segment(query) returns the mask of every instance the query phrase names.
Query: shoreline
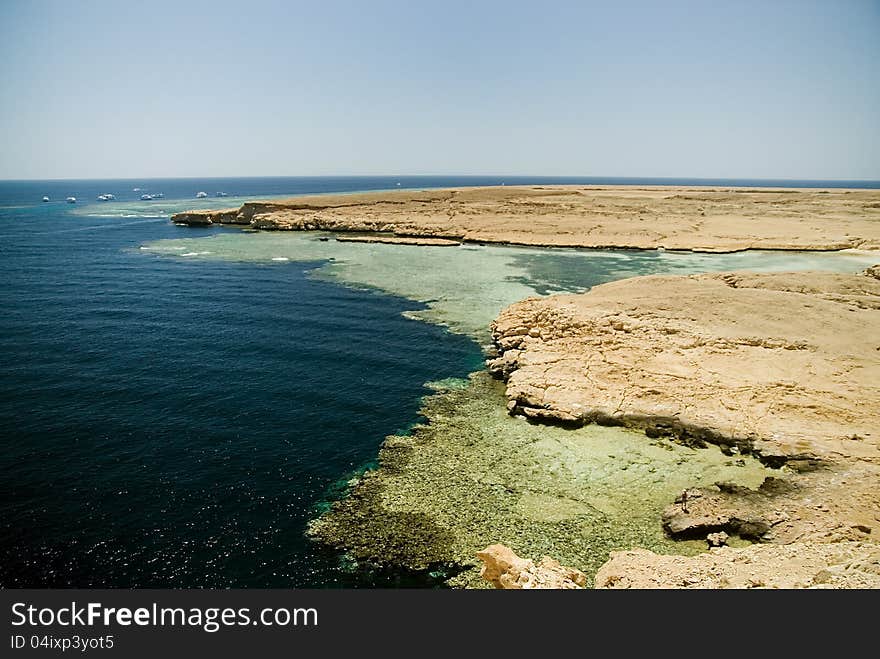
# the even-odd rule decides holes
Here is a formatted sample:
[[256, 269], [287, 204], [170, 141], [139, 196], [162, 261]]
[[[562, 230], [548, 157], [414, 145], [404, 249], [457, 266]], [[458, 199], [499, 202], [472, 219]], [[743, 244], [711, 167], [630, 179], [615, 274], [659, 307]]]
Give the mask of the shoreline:
[[[654, 556], [703, 552], [709, 535], [723, 534], [730, 561], [738, 561], [749, 541], [761, 557], [771, 555], [760, 548], [798, 543], [871, 542], [878, 464], [870, 418], [880, 406], [862, 376], [873, 369], [866, 331], [879, 308], [875, 267], [859, 275], [800, 273], [653, 276], [622, 279], [581, 294], [531, 298], [507, 306], [492, 325], [497, 354], [489, 354], [489, 369], [473, 372], [468, 389], [427, 396], [422, 414], [429, 420], [406, 436], [389, 436], [381, 447], [379, 468], [362, 476], [349, 493], [311, 524], [310, 535], [366, 562], [448, 572], [450, 585], [480, 587], [473, 556], [489, 544], [506, 543], [522, 556], [548, 555], [593, 577], [601, 567], [596, 558], [616, 560], [614, 552], [639, 547], [652, 550], [636, 557], [640, 565], [661, 565]], [[244, 205], [239, 209], [178, 214], [191, 226], [220, 223], [273, 231], [320, 231], [339, 234], [340, 242], [453, 245], [457, 242], [534, 248], [625, 250], [720, 254], [746, 251], [875, 253], [880, 247], [880, 191], [743, 190], [752, 209], [744, 213], [731, 190], [601, 188], [609, 194], [597, 201], [589, 188], [552, 186], [535, 189], [487, 188], [341, 195]], [[586, 223], [583, 213], [605, 201], [615, 207], [612, 244], [564, 236]], [[651, 236], [647, 229], [633, 240], [633, 225], [672, 211], [670, 236]], [[731, 375], [732, 389], [711, 378], [689, 391], [689, 378], [708, 369]], [[631, 214], [632, 192], [645, 193], [656, 207]], [[708, 202], [721, 204], [712, 215], [723, 218], [707, 229], [698, 218]], [[626, 583], [608, 567], [598, 586]], [[818, 358], [836, 380], [822, 380], [812, 368]], [[734, 472], [715, 481], [700, 480], [707, 473], [732, 467]], [[785, 434], [793, 410], [801, 412], [801, 426]], [[594, 455], [595, 441], [575, 441], [597, 433], [606, 448]], [[642, 452], [691, 450], [670, 464], [665, 453]], [[663, 395], [686, 401], [680, 410], [663, 401]], [[615, 381], [620, 369], [636, 378], [628, 384]], [[658, 346], [666, 361], [658, 367], [650, 351]], [[807, 419], [818, 404], [828, 419]], [[691, 558], [674, 557], [671, 575]], [[631, 286], [642, 287], [641, 298], [624, 294]], [[612, 354], [614, 369], [595, 361]], [[763, 383], [764, 373], [776, 373], [779, 382]], [[507, 382], [489, 384], [489, 371]], [[623, 458], [610, 446], [629, 446]], [[598, 292], [625, 291], [621, 299]], [[634, 444], [627, 425], [639, 428]], [[852, 357], [846, 341], [862, 351]]]
[[381, 239], [437, 239], [464, 243], [590, 249], [661, 249], [699, 253], [733, 253], [754, 249], [781, 251], [838, 251], [847, 249], [880, 250], [880, 189], [759, 188], [675, 186], [546, 186], [450, 188], [314, 195], [245, 203], [237, 208], [183, 212], [173, 215], [170, 221], [187, 226], [233, 225], [268, 231], [327, 231], [338, 235], [355, 234]]
[[484, 588], [489, 586], [479, 578], [475, 553], [489, 544], [502, 541], [520, 551], [545, 553], [586, 572], [590, 580], [614, 550], [638, 546], [665, 553], [698, 554], [701, 542], [672, 540], [656, 522], [666, 504], [685, 483], [701, 482], [709, 487], [714, 477], [756, 487], [772, 471], [747, 456], [742, 466], [719, 451], [695, 449], [621, 428], [594, 426], [574, 431], [538, 424], [508, 415], [503, 402], [503, 385], [482, 369], [471, 374], [465, 386], [441, 391], [425, 397], [421, 412], [426, 419], [406, 435], [388, 436], [380, 448], [377, 467], [354, 481], [348, 493], [310, 523], [309, 537], [345, 553], [357, 565], [394, 566], [416, 573], [442, 574], [451, 587]]
[[[556, 316], [571, 299], [587, 300], [591, 293], [534, 298], [510, 306], [495, 325], [495, 342], [502, 354], [488, 369], [471, 373], [469, 387], [426, 397], [422, 413], [428, 419], [409, 435], [388, 437], [380, 449], [379, 467], [358, 480], [347, 495], [310, 525], [310, 536], [368, 563], [444, 573], [453, 587], [487, 587], [477, 576], [476, 552], [501, 541], [523, 556], [548, 555], [583, 573], [597, 587], [830, 587], [876, 587], [879, 583], [869, 572], [880, 557], [872, 514], [880, 505], [875, 486], [880, 478], [879, 441], [841, 410], [825, 426], [812, 424], [809, 409], [795, 410], [758, 432], [724, 433], [708, 423], [675, 425], [675, 413], [620, 412], [620, 416], [586, 410], [574, 425], [553, 401], [524, 407], [520, 392], [529, 390], [496, 363], [514, 355], [520, 369], [532, 364], [553, 379], [546, 385], [564, 404], [566, 379], [552, 374], [564, 352], [544, 358], [539, 351], [572, 333]], [[802, 305], [804, 280], [819, 280], [819, 299], [870, 315], [880, 312], [876, 268], [860, 275], [813, 273], [763, 275], [771, 289], [787, 279], [789, 302]], [[638, 277], [607, 284], [597, 290], [661, 280], [700, 282], [742, 276], [743, 272], [717, 275]], [[876, 419], [880, 408], [863, 395], [871, 381], [870, 372], [851, 382], [863, 388], [850, 393], [850, 408], [865, 405], [864, 416]], [[744, 349], [768, 352], [783, 369], [788, 368], [790, 344], [748, 340]], [[543, 321], [529, 323], [539, 331], [521, 333], [517, 316], [531, 305], [544, 306]], [[867, 298], [836, 287], [863, 283], [871, 290]], [[798, 423], [793, 438], [777, 438], [779, 425]], [[867, 574], [843, 559], [855, 556], [868, 563]], [[791, 557], [790, 570], [778, 578], [781, 556]], [[752, 565], [761, 579], [743, 576], [742, 561]], [[578, 369], [591, 363], [568, 350]], [[723, 549], [704, 550], [721, 533]], [[844, 322], [859, 326], [865, 319], [843, 315]], [[612, 327], [611, 334], [633, 332], [632, 327]], [[600, 305], [600, 318], [617, 316]], [[734, 469], [722, 476], [706, 476], [719, 469]], [[823, 381], [812, 388], [819, 393], [828, 384]], [[573, 317], [575, 329], [586, 321]]]

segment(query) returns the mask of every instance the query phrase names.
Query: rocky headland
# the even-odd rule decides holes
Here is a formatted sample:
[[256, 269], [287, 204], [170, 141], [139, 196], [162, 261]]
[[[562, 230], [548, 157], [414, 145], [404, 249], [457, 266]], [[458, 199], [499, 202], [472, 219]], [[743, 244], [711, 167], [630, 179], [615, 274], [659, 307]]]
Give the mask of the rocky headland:
[[721, 444], [727, 450], [752, 451], [774, 466], [793, 459], [806, 466], [846, 454], [873, 461], [880, 457], [880, 347], [877, 330], [880, 325], [880, 280], [870, 272], [861, 274], [736, 272], [706, 275], [637, 277], [597, 286], [585, 294], [531, 298], [507, 307], [493, 324], [493, 338], [500, 355], [489, 362], [490, 370], [506, 380], [509, 410], [534, 418], [572, 424], [596, 422], [636, 427], [654, 435], [670, 434], [688, 442]]
[[[880, 387], [880, 273], [876, 267], [861, 274], [801, 273], [758, 274], [745, 272], [681, 277], [639, 277], [599, 286], [584, 294], [525, 300], [506, 309], [492, 326], [499, 356], [489, 361], [489, 370], [505, 380], [508, 411], [544, 422], [575, 426], [591, 423], [626, 426], [695, 446], [716, 445], [729, 455], [753, 455], [777, 472], [756, 488], [720, 481], [710, 487], [687, 488], [661, 513], [662, 525], [670, 537], [708, 539], [720, 533], [771, 545], [797, 545], [809, 561], [792, 561], [785, 578], [769, 579], [791, 552], [758, 548], [713, 552], [711, 558], [671, 558], [644, 551], [619, 554], [597, 576], [597, 585], [674, 587], [697, 584], [743, 583], [743, 569], [720, 567], [728, 563], [767, 564], [761, 583], [780, 585], [849, 584], [880, 575], [877, 547], [857, 545], [815, 549], [812, 543], [877, 542], [880, 525]], [[870, 559], [867, 572], [856, 579], [824, 579], [798, 572], [797, 564], [816, 573], [832, 567], [821, 563], [853, 556]]]
[[[494, 321], [487, 369], [459, 383], [447, 383], [423, 401], [424, 422], [405, 435], [387, 437], [379, 453], [379, 467], [352, 480], [350, 492], [311, 524], [309, 534], [360, 562], [439, 574], [452, 586], [523, 588], [879, 587], [880, 581], [880, 341], [880, 266], [859, 274], [734, 272], [683, 276], [641, 276], [602, 284], [585, 293], [529, 298], [506, 307]], [[729, 252], [751, 249], [820, 251], [880, 249], [880, 191], [646, 187], [535, 186], [334, 195], [249, 203], [235, 210], [181, 212], [172, 219], [182, 225], [232, 224], [263, 230], [332, 232], [339, 241], [440, 246], [476, 243], [593, 248], [626, 248]], [[545, 556], [539, 563], [518, 556]]]
[[[442, 573], [455, 586], [572, 587], [558, 575], [584, 573], [583, 584], [601, 587], [848, 587], [876, 585], [880, 567], [876, 545], [880, 523], [880, 354], [875, 328], [880, 320], [880, 281], [876, 267], [862, 274], [794, 273], [638, 277], [596, 287], [587, 293], [528, 299], [508, 307], [492, 326], [497, 353], [488, 366], [501, 383], [476, 372], [469, 382], [425, 399], [425, 422], [407, 436], [388, 437], [380, 452], [380, 467], [359, 479], [349, 495], [311, 525], [312, 536], [348, 552], [355, 560]], [[537, 565], [516, 555], [553, 557]]]
[[240, 208], [181, 212], [171, 218], [175, 223], [198, 227], [215, 224], [240, 225], [262, 230], [321, 231], [370, 235], [387, 239], [439, 239], [447, 241], [559, 247], [665, 249], [713, 252], [731, 252], [751, 249], [796, 250], [880, 249], [880, 191], [831, 189], [766, 189], [658, 186], [499, 186], [419, 191], [406, 190], [357, 194], [308, 196], [291, 199], [244, 203]]

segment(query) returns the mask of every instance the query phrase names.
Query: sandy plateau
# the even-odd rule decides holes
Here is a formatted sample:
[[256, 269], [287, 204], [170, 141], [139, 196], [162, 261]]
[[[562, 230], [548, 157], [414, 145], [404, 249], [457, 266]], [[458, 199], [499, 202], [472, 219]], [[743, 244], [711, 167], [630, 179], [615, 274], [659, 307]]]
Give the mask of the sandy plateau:
[[557, 247], [668, 249], [721, 252], [751, 249], [804, 250], [880, 249], [880, 190], [777, 189], [599, 186], [501, 186], [497, 187], [314, 196], [263, 202], [249, 202], [238, 208], [215, 211], [189, 211], [174, 215], [172, 221], [186, 225], [233, 224], [266, 230], [318, 230], [393, 238], [431, 238], [443, 240]]

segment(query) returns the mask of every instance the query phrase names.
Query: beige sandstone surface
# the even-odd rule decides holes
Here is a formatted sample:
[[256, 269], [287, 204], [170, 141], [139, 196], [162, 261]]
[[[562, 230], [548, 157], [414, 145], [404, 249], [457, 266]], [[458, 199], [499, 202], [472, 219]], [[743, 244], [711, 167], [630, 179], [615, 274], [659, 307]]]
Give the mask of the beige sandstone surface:
[[537, 565], [532, 560], [519, 557], [510, 548], [496, 543], [475, 554], [484, 563], [479, 575], [499, 589], [582, 589], [587, 583], [587, 576], [579, 570], [562, 566], [558, 561], [544, 556]]
[[659, 555], [644, 549], [614, 552], [611, 559], [596, 574], [596, 588], [632, 589], [679, 588], [697, 589], [740, 588], [836, 588], [840, 589], [863, 588], [880, 589], [880, 545], [873, 543], [842, 542], [833, 544], [813, 543], [798, 543], [786, 545], [755, 545], [744, 548], [723, 547], [694, 557]]
[[575, 423], [598, 421], [638, 427], [657, 434], [672, 434], [696, 443], [708, 441], [736, 450], [755, 450], [767, 460], [831, 460], [841, 455], [880, 464], [880, 279], [867, 273], [853, 275], [809, 272], [761, 274], [738, 272], [705, 275], [636, 277], [594, 287], [589, 293], [526, 299], [505, 309], [493, 324], [493, 336], [501, 355], [490, 362], [490, 369], [507, 379], [508, 408], [538, 419]]
[[658, 276], [640, 277], [598, 286], [585, 294], [533, 298], [509, 306], [492, 325], [499, 356], [488, 363], [491, 371], [505, 379], [509, 411], [542, 421], [578, 425], [595, 421], [644, 429], [650, 436], [669, 435], [692, 445], [717, 444], [730, 454], [754, 453], [768, 465], [784, 468], [754, 489], [721, 482], [712, 487], [686, 489], [662, 514], [663, 527], [672, 538], [704, 538], [720, 531], [765, 544], [745, 549], [725, 549], [690, 558], [662, 556], [643, 550], [618, 553], [597, 574], [596, 585], [620, 587], [715, 587], [761, 585], [784, 587], [878, 587], [880, 560], [876, 544], [880, 529], [880, 274], [876, 266], [861, 274], [801, 273], [758, 274], [743, 272], [681, 277]]
[[[798, 588], [880, 588], [880, 544], [859, 542], [840, 542], [836, 543], [796, 543], [780, 546], [722, 547], [694, 557], [659, 554], [643, 549], [612, 552], [610, 560], [597, 571], [594, 588], [602, 589], [638, 589], [683, 588], [689, 589]], [[532, 560], [521, 558], [504, 545], [492, 545], [476, 554], [484, 564], [480, 575], [497, 589], [576, 589], [585, 586], [586, 578], [580, 571], [562, 566], [555, 560], [545, 557], [536, 565]]]
[[656, 186], [501, 186], [419, 191], [406, 190], [358, 194], [311, 196], [243, 204], [242, 208], [178, 213], [172, 221], [193, 226], [216, 223], [243, 225], [265, 230], [313, 230], [366, 233], [402, 238], [435, 238], [459, 241], [545, 246], [601, 248], [661, 248], [716, 252], [738, 251], [747, 249], [832, 250], [852, 248], [869, 250], [880, 249], [880, 190], [731, 188]]

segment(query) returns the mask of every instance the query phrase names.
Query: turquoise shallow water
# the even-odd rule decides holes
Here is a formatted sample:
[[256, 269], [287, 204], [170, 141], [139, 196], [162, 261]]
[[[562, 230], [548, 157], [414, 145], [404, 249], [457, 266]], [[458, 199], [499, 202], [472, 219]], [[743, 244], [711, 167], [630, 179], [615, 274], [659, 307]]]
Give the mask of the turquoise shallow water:
[[581, 292], [605, 282], [646, 274], [680, 274], [743, 269], [760, 271], [815, 270], [856, 272], [876, 262], [876, 254], [853, 251], [835, 253], [751, 251], [728, 254], [706, 254], [645, 250], [591, 250], [528, 248], [501, 246], [420, 247], [339, 242], [318, 234], [295, 232], [255, 232], [206, 236], [193, 229], [189, 238], [145, 242], [139, 249], [166, 258], [200, 263], [249, 263], [268, 266], [298, 262], [321, 262], [312, 276], [368, 290], [377, 290], [423, 303], [426, 309], [406, 311], [408, 316], [443, 325], [486, 344], [489, 339], [489, 324], [505, 306], [530, 296], [566, 292]]
[[[411, 583], [405, 575], [353, 574], [339, 557], [317, 548], [302, 536], [306, 522], [339, 481], [374, 458], [381, 439], [416, 422], [425, 382], [463, 376], [480, 365], [486, 324], [503, 305], [531, 294], [576, 290], [632, 274], [757, 267], [763, 269], [818, 267], [856, 271], [865, 265], [863, 256], [748, 253], [729, 256], [495, 248], [417, 248], [321, 242], [311, 235], [246, 234], [232, 228], [188, 229], [170, 225], [167, 214], [190, 205], [197, 190], [247, 197], [371, 189], [496, 183], [496, 179], [336, 179], [240, 179], [217, 181], [0, 182], [0, 428], [0, 586], [281, 587]], [[135, 186], [166, 194], [159, 203], [139, 201]], [[105, 191], [117, 195], [114, 202], [92, 201]], [[208, 199], [211, 205], [232, 205], [232, 197]], [[77, 195], [75, 206], [53, 200]]]

